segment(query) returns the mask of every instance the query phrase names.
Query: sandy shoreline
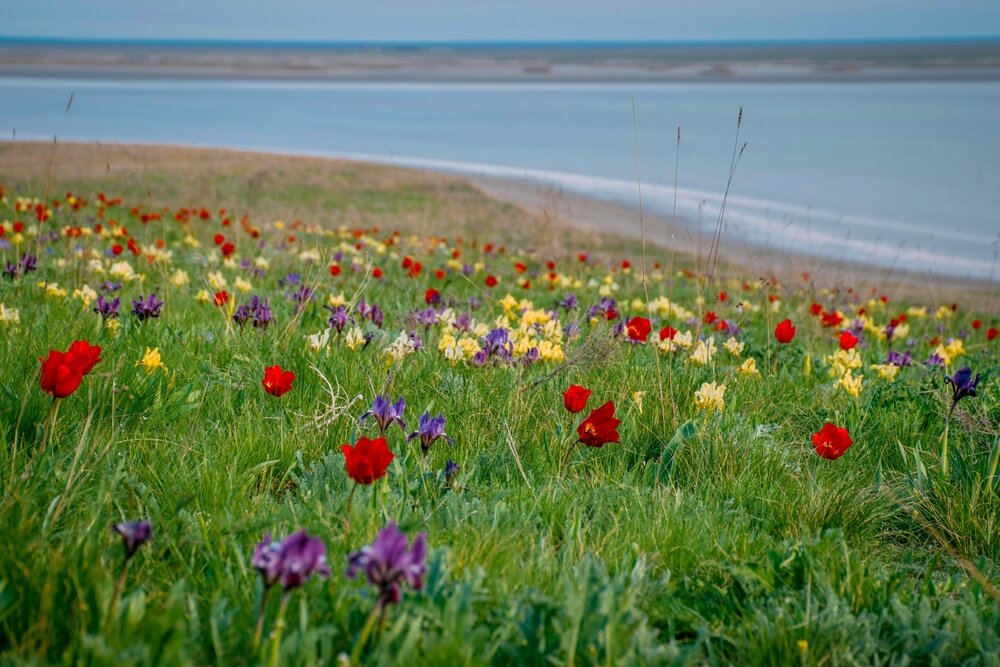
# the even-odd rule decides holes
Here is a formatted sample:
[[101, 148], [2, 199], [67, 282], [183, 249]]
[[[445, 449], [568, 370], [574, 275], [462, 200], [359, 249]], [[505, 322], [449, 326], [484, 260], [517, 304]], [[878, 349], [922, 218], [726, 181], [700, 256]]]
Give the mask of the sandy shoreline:
[[[331, 157], [235, 149], [99, 142], [61, 143], [62, 148], [78, 153], [97, 152], [97, 166], [103, 167], [106, 160], [127, 161], [134, 167], [141, 164], [142, 171], [163, 161], [173, 169], [195, 163], [208, 173], [223, 171], [248, 161], [263, 172], [270, 169], [287, 170], [290, 165], [354, 165], [385, 174], [410, 173], [445, 187], [449, 184], [469, 184], [493, 199], [513, 205], [525, 212], [521, 217], [539, 230], [536, 241], [574, 254], [579, 247], [600, 251], [635, 253], [644, 232], [649, 250], [663, 260], [669, 250], [676, 252], [679, 266], [690, 266], [705, 271], [711, 243], [710, 233], [698, 233], [692, 221], [644, 211], [642, 227], [637, 207], [608, 202], [524, 180], [470, 175]], [[804, 273], [809, 273], [811, 283], [818, 287], [870, 287], [931, 301], [974, 297], [980, 309], [1000, 312], [1000, 291], [991, 282], [920, 274], [887, 267], [821, 259], [809, 254], [748, 245], [723, 233], [716, 276], [735, 276], [748, 280], [774, 280], [802, 283]], [[34, 150], [31, 166], [37, 174], [44, 172], [51, 144], [0, 141], [0, 148], [20, 145]], [[99, 174], [103, 170], [87, 167], [78, 176]], [[110, 174], [113, 162], [108, 161], [106, 168]]]

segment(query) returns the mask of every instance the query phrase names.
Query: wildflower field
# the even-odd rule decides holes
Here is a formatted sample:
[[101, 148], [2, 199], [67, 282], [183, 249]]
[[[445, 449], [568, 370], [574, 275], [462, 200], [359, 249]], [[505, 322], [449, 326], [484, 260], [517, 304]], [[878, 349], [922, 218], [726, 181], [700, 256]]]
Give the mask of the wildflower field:
[[852, 286], [736, 275], [660, 248], [522, 224], [518, 213], [460, 184], [401, 188], [342, 165], [339, 180], [286, 171], [284, 178], [194, 177], [183, 169], [86, 175], [0, 173], [0, 656], [6, 665], [260, 665], [1000, 664], [1000, 343], [995, 305], [982, 295], [946, 301], [907, 299], [865, 279]]

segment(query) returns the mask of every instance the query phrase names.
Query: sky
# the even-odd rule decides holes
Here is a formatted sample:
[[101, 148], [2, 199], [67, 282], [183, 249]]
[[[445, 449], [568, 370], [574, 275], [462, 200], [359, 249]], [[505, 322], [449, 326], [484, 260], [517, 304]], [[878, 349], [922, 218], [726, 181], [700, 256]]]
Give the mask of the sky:
[[112, 0], [0, 0], [0, 35], [10, 37], [43, 37], [105, 39], [169, 39], [385, 41], [586, 40], [633, 41], [663, 41], [806, 40], [992, 36], [1000, 35], [1000, 0], [449, 0]]

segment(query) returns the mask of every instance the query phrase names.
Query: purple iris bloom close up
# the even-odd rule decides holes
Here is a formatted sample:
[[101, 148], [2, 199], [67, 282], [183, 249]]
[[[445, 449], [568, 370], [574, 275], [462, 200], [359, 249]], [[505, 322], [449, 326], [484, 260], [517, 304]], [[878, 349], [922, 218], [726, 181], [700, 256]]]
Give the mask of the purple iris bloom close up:
[[372, 416], [379, 426], [381, 434], [384, 434], [387, 429], [394, 423], [398, 424], [401, 429], [405, 431], [406, 425], [402, 417], [406, 405], [405, 401], [401, 396], [393, 405], [388, 398], [381, 395], [377, 395], [370, 410], [361, 415], [358, 423], [363, 423], [367, 417]]
[[341, 334], [349, 322], [349, 316], [344, 306], [331, 307], [330, 305], [325, 307], [331, 311], [331, 314], [327, 321], [329, 327], [336, 330], [338, 334]]
[[280, 562], [280, 581], [285, 591], [301, 586], [314, 574], [326, 577], [330, 576], [330, 570], [327, 562], [325, 545], [321, 539], [315, 537], [311, 537], [303, 530], [288, 537], [281, 543], [278, 554]]
[[150, 522], [146, 521], [138, 521], [134, 522], [126, 522], [116, 523], [112, 525], [112, 530], [117, 533], [122, 537], [126, 560], [129, 560], [141, 546], [152, 538], [152, 530]]
[[112, 300], [105, 300], [103, 295], [98, 295], [96, 305], [93, 310], [105, 320], [118, 317], [119, 316], [120, 302], [120, 298], [117, 297]]
[[445, 432], [445, 419], [443, 415], [439, 415], [435, 417], [431, 417], [429, 413], [425, 411], [419, 418], [417, 430], [411, 433], [407, 439], [408, 442], [416, 438], [420, 439], [422, 452], [426, 455], [433, 443], [439, 439], [444, 439], [450, 446], [454, 447], [454, 439]]
[[953, 376], [946, 376], [945, 381], [952, 385], [953, 395], [953, 407], [961, 399], [967, 397], [977, 397], [977, 387], [980, 377], [978, 373], [973, 381], [972, 375], [972, 371], [970, 367], [964, 367], [956, 372]]
[[330, 576], [330, 569], [327, 561], [325, 545], [320, 538], [310, 536], [303, 530], [289, 536], [280, 542], [273, 541], [270, 534], [265, 534], [261, 542], [256, 544], [250, 564], [261, 574], [265, 589], [269, 589], [280, 581], [285, 591], [300, 587], [314, 575], [325, 577]]
[[148, 297], [143, 297], [133, 300], [132, 305], [132, 314], [138, 318], [140, 322], [144, 321], [151, 318], [158, 318], [164, 305], [163, 301], [158, 300], [155, 293], [151, 293]]
[[405, 534], [399, 531], [395, 522], [391, 522], [378, 533], [373, 543], [349, 555], [345, 577], [354, 580], [360, 571], [364, 573], [369, 583], [378, 589], [378, 605], [383, 608], [390, 604], [398, 604], [402, 599], [402, 590], [404, 583], [418, 591], [423, 589], [423, 578], [426, 572], [426, 535], [423, 531], [417, 535], [411, 547]]
[[890, 350], [887, 355], [886, 362], [887, 363], [900, 367], [910, 366], [912, 362], [911, 357], [911, 353], [907, 351], [905, 354], [894, 350]]

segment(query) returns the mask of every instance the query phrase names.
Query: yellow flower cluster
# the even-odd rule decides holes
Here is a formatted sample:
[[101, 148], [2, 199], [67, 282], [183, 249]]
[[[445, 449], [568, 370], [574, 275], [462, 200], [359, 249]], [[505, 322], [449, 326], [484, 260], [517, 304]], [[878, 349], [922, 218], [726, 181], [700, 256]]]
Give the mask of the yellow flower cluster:
[[829, 367], [829, 373], [831, 378], [840, 378], [854, 370], [862, 367], [862, 360], [856, 348], [848, 350], [838, 349], [835, 353], [826, 357], [826, 361]]

